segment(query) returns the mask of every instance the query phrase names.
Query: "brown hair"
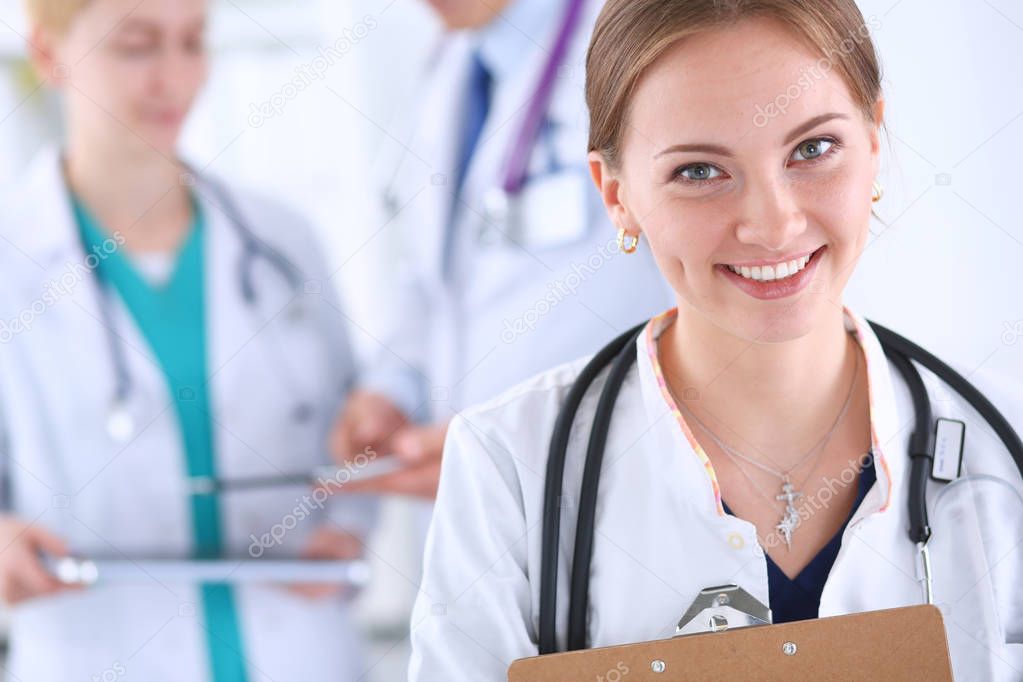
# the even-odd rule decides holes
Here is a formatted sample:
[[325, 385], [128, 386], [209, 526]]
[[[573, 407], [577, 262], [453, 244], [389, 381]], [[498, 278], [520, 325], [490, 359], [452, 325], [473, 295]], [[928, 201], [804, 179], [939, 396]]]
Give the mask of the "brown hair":
[[76, 15], [90, 0], [23, 0], [30, 23], [36, 26], [52, 30], [60, 34], [65, 33]]
[[822, 55], [817, 68], [835, 69], [844, 79], [867, 119], [873, 121], [875, 105], [881, 94], [881, 76], [878, 57], [863, 17], [853, 0], [607, 0], [599, 15], [592, 36], [586, 60], [586, 99], [590, 114], [589, 149], [601, 152], [606, 162], [613, 167], [617, 167], [631, 98], [641, 76], [656, 59], [679, 40], [688, 36], [733, 25], [744, 18], [770, 18], [778, 21]]

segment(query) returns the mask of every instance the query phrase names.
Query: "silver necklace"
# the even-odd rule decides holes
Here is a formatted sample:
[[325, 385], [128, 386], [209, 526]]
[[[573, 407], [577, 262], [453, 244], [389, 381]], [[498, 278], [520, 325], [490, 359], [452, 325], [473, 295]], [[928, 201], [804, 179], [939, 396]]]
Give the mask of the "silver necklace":
[[[770, 503], [784, 501], [785, 510], [775, 529], [782, 534], [789, 549], [794, 531], [799, 526], [801, 519], [794, 503], [798, 499], [803, 497], [803, 493], [797, 490], [791, 480], [791, 474], [809, 459], [815, 452], [822, 451], [833, 435], [849, 408], [858, 373], [859, 361], [858, 351], [855, 358], [854, 374], [843, 406], [828, 432], [793, 465], [786, 470], [775, 469], [744, 454], [725, 443], [710, 429], [682, 402], [672, 395], [677, 405], [684, 409], [733, 462], [761, 495]], [[744, 461], [780, 479], [781, 483], [781, 493], [774, 496], [774, 501], [758, 486], [737, 460]], [[809, 473], [800, 486], [809, 479]]]

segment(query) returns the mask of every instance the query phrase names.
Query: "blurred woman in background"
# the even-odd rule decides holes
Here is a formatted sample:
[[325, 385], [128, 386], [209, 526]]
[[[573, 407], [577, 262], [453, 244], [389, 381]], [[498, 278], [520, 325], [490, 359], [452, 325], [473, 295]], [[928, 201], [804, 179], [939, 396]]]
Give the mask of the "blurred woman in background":
[[29, 0], [32, 58], [40, 76], [63, 94], [64, 147], [43, 152], [4, 207], [0, 223], [4, 284], [0, 398], [8, 488], [0, 528], [0, 595], [13, 609], [9, 670], [13, 678], [38, 681], [126, 675], [143, 680], [349, 680], [358, 674], [357, 643], [344, 594], [332, 588], [143, 582], [69, 590], [49, 573], [40, 555], [121, 558], [291, 556], [349, 558], [357, 556], [372, 513], [361, 500], [314, 501], [295, 487], [211, 495], [196, 484], [212, 479], [309, 471], [323, 463], [324, 437], [354, 376], [343, 317], [315, 241], [302, 220], [272, 202], [243, 194], [185, 166], [176, 155], [179, 133], [208, 72], [204, 35], [208, 9], [206, 0]]

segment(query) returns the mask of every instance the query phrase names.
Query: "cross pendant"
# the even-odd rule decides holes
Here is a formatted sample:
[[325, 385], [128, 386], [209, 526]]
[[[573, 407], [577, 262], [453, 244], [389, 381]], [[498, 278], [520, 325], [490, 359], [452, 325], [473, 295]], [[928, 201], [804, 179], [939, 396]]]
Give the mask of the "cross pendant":
[[801, 498], [803, 494], [794, 490], [794, 487], [787, 479], [782, 486], [783, 493], [776, 496], [776, 499], [786, 501], [786, 507], [785, 513], [775, 528], [783, 535], [788, 548], [791, 549], [791, 539], [794, 531], [801, 521], [798, 512], [793, 503], [796, 499]]

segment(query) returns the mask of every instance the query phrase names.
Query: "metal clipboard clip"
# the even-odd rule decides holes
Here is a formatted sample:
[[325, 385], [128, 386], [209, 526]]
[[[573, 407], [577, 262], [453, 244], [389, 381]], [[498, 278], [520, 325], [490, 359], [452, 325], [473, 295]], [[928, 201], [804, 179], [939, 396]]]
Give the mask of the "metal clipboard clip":
[[738, 585], [730, 584], [703, 588], [678, 623], [674, 637], [711, 632], [723, 632], [739, 628], [772, 624], [772, 615], [770, 609]]

